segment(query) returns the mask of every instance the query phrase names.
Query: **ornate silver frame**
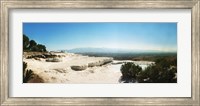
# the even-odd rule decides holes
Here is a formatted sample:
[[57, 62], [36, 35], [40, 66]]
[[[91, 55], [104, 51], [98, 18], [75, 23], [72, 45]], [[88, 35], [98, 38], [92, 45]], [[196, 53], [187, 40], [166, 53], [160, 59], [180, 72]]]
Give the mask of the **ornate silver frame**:
[[[102, 0], [53, 0], [0, 0], [1, 5], [1, 16], [0, 14], [1, 22], [1, 26], [0, 33], [1, 31], [0, 48], [0, 96], [0, 104], [3, 106], [20, 105], [18, 106], [25, 105], [107, 105], [164, 105], [191, 105], [200, 106], [200, 71], [200, 25], [200, 0], [157, 0], [153, 1], [145, 0], [147, 1], [137, 0], [109, 0], [111, 1]], [[51, 98], [19, 98], [9, 97], [9, 86], [8, 82], [9, 66], [9, 39], [8, 41], [9, 35], [9, 9], [18, 9], [20, 8], [27, 9], [39, 9], [43, 8], [47, 9], [60, 8], [77, 8], [81, 9], [88, 8], [109, 8], [116, 9], [114, 8], [138, 9], [138, 8], [145, 9], [164, 9], [162, 8], [171, 9], [191, 9], [192, 13], [192, 72], [192, 97], [190, 98], [132, 98], [131, 97], [125, 98], [119, 98], [115, 97], [109, 98], [108, 97], [104, 98], [97, 97], [93, 98], [55, 98], [57, 97]]]

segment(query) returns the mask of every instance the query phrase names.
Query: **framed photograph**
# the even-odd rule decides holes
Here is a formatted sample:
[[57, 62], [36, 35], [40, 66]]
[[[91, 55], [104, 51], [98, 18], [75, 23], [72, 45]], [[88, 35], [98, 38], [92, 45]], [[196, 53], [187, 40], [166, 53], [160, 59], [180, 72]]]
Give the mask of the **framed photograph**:
[[187, 0], [183, 1], [177, 0], [173, 1], [169, 0], [152, 1], [130, 0], [126, 1], [114, 0], [109, 1], [99, 0], [81, 0], [75, 1], [61, 0], [30, 1], [32, 0], [18, 1], [1, 0], [1, 31], [0, 68], [1, 96], [0, 98], [2, 106], [19, 105], [103, 105], [193, 105], [200, 106], [200, 72], [200, 46], [199, 22], [200, 20], [200, 0]]

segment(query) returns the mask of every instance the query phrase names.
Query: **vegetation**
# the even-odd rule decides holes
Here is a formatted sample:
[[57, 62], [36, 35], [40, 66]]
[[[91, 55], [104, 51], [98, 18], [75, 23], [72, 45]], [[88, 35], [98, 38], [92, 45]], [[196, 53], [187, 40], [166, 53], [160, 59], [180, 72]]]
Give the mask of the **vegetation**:
[[23, 33], [23, 50], [26, 51], [40, 52], [46, 52], [47, 51], [45, 46], [41, 44], [36, 44], [38, 43], [33, 40], [30, 40], [29, 42], [29, 38], [25, 35]]
[[34, 77], [34, 74], [32, 70], [25, 69], [27, 68], [27, 63], [23, 62], [23, 83], [27, 83], [28, 81]]
[[127, 82], [136, 82], [136, 81], [140, 83], [176, 83], [177, 81], [176, 75], [177, 71], [177, 59], [160, 58], [155, 61], [155, 64], [153, 64], [149, 66], [144, 70], [143, 70], [138, 66], [134, 65], [134, 63], [126, 63], [121, 66], [122, 78], [121, 80]]
[[25, 35], [23, 35], [23, 50], [28, 50], [29, 46], [29, 38]]
[[165, 58], [169, 58], [167, 59], [174, 58], [172, 59], [176, 58], [177, 54], [178, 53], [165, 53], [161, 52], [159, 53], [157, 52], [153, 53], [155, 52], [149, 53], [101, 53], [89, 52], [87, 53], [76, 53], [78, 54], [91, 56], [100, 57], [111, 57], [115, 59], [116, 60], [130, 60], [139, 61], [143, 60], [148, 61], [156, 61], [156, 60], [164, 57]]
[[127, 63], [126, 63], [122, 65], [120, 70], [122, 74], [122, 76], [121, 80], [127, 82], [135, 82], [138, 75], [142, 70], [143, 69], [139, 66], [134, 64], [135, 63], [129, 62]]

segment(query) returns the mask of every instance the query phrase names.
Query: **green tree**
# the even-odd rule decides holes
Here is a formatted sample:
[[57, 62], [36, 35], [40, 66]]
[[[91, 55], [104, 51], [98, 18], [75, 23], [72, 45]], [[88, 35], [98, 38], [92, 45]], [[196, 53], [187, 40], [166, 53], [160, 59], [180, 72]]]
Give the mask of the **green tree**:
[[139, 74], [138, 72], [137, 81], [141, 83], [145, 82], [149, 82], [149, 75], [148, 71], [143, 71], [145, 70], [141, 71]]
[[36, 41], [32, 40], [29, 41], [29, 38], [25, 35], [23, 33], [23, 50], [28, 51], [41, 52], [46, 52], [47, 51], [45, 45], [39, 44], [38, 45]]
[[157, 83], [173, 83], [177, 82], [176, 73], [177, 73], [176, 62], [174, 62], [178, 60], [175, 59], [160, 58], [156, 60], [155, 64], [148, 66], [145, 70], [140, 73], [139, 74], [137, 78], [138, 82], [142, 82]]
[[132, 62], [128, 62], [122, 65], [120, 70], [122, 74], [122, 76], [121, 80], [127, 82], [135, 82], [139, 73], [143, 70], [142, 69], [140, 66], [136, 65]]
[[40, 44], [37, 45], [37, 46], [40, 52], [46, 52], [46, 47], [44, 45]]
[[30, 40], [30, 46], [29, 47], [31, 48], [35, 46], [37, 46], [37, 44], [34, 40]]
[[29, 44], [29, 39], [24, 33], [23, 35], [23, 50], [28, 50]]
[[146, 71], [147, 73], [147, 78], [148, 78], [147, 82], [151, 82], [155, 83], [159, 82], [160, 72], [162, 70], [161, 67], [154, 65], [152, 65], [148, 67], [143, 71]]
[[38, 47], [37, 46], [33, 46], [33, 48], [32, 46], [30, 50], [35, 52], [39, 52], [40, 51]]

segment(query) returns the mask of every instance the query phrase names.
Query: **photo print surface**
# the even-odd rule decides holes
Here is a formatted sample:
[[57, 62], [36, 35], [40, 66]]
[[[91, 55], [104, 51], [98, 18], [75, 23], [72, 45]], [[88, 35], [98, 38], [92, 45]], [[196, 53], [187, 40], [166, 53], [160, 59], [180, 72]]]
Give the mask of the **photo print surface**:
[[23, 83], [51, 83], [86, 84], [112, 84], [135, 83], [177, 83], [177, 23], [163, 22], [123, 22], [71, 22], [47, 23], [27, 22], [23, 24]]

